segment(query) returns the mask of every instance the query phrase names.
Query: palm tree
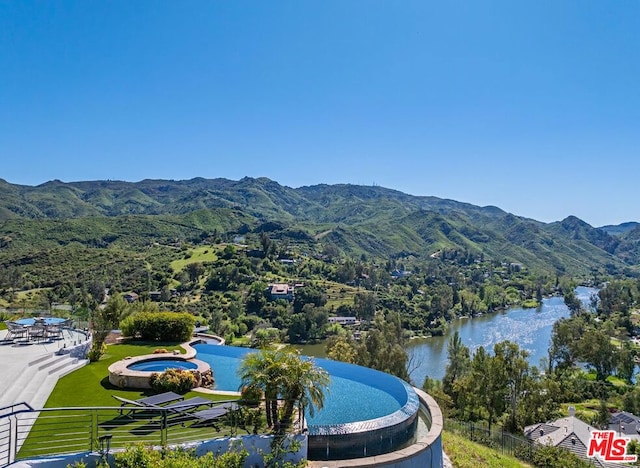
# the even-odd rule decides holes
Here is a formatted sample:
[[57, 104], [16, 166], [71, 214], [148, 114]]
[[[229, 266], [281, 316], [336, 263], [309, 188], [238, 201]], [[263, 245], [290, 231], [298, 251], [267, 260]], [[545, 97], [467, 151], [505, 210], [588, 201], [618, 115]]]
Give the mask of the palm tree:
[[241, 387], [247, 387], [251, 389], [260, 389], [264, 394], [265, 400], [267, 423], [267, 427], [274, 427], [278, 422], [277, 405], [277, 401], [279, 386], [279, 372], [276, 352], [263, 349], [257, 353], [249, 353], [244, 357], [240, 366], [239, 371], [241, 382]]
[[284, 408], [282, 420], [282, 429], [291, 427], [294, 408], [298, 407], [300, 417], [304, 419], [304, 413], [307, 408], [313, 417], [316, 408], [322, 410], [324, 403], [324, 398], [330, 382], [329, 374], [323, 369], [319, 367], [309, 358], [302, 358], [297, 350], [287, 352], [284, 357], [284, 375], [282, 381], [282, 394], [284, 401]]
[[[312, 360], [302, 358], [297, 350], [283, 349], [274, 351], [264, 349], [256, 353], [247, 354], [240, 365], [239, 372], [241, 380], [241, 386], [260, 390], [264, 393], [267, 419], [267, 425], [279, 432], [290, 427], [294, 410], [297, 406], [302, 416], [307, 406], [313, 415], [315, 408], [322, 409], [324, 402], [324, 395], [329, 383], [329, 377], [326, 371], [316, 366]], [[280, 421], [278, 414], [278, 396], [283, 397], [284, 403], [283, 417]]]

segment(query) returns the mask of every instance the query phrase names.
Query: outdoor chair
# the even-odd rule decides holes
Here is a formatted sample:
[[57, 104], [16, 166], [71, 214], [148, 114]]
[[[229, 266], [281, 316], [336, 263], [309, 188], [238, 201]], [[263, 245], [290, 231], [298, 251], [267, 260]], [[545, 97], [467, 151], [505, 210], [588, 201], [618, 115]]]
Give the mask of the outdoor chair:
[[6, 323], [7, 327], [7, 334], [5, 340], [13, 342], [17, 341], [24, 342], [28, 341], [28, 328], [15, 322], [8, 321], [4, 323]]
[[39, 341], [49, 340], [46, 331], [46, 326], [40, 323], [36, 322], [34, 325], [28, 328], [28, 332], [29, 340], [36, 341], [41, 342]]
[[62, 334], [62, 330], [59, 325], [48, 325], [46, 326], [45, 327], [45, 331], [48, 338], [53, 340], [54, 339], [61, 339], [63, 338]]

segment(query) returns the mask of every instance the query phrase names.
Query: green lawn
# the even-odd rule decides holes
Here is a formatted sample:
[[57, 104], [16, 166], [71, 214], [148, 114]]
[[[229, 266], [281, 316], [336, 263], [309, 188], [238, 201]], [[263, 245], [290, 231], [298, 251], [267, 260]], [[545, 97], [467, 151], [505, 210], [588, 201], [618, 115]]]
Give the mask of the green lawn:
[[199, 262], [201, 263], [206, 262], [212, 262], [217, 260], [217, 255], [214, 248], [210, 246], [203, 246], [187, 250], [181, 259], [172, 261], [170, 265], [173, 271], [176, 272], [182, 271], [188, 264]]
[[184, 351], [177, 343], [154, 343], [152, 344], [125, 344], [111, 345], [107, 347], [107, 353], [97, 362], [91, 363], [60, 379], [46, 403], [46, 408], [76, 406], [116, 406], [120, 404], [111, 396], [116, 395], [129, 399], [136, 399], [150, 394], [149, 390], [130, 389], [126, 390], [112, 386], [108, 381], [108, 368], [111, 364], [128, 356], [135, 356], [153, 353], [154, 349], [165, 349], [169, 351], [177, 350]]
[[[112, 447], [122, 447], [133, 442], [140, 442], [157, 445], [168, 443], [178, 443], [191, 440], [201, 440], [231, 434], [233, 429], [223, 424], [217, 425], [217, 429], [195, 425], [191, 420], [170, 425], [169, 429], [163, 430], [161, 426], [161, 417], [157, 414], [146, 414], [135, 413], [133, 417], [125, 417], [117, 410], [82, 410], [47, 411], [40, 414], [19, 453], [20, 459], [41, 455], [88, 450], [91, 446], [95, 451], [98, 438], [102, 435], [109, 434], [113, 436]], [[133, 400], [152, 394], [150, 390], [120, 389], [111, 385], [108, 381], [108, 367], [114, 362], [126, 357], [153, 353], [154, 349], [163, 348], [168, 350], [181, 349], [176, 343], [155, 343], [151, 344], [121, 344], [108, 346], [107, 352], [100, 361], [89, 364], [60, 379], [47, 401], [45, 408], [94, 407], [104, 406], [117, 407], [121, 404], [112, 397], [115, 395]], [[183, 398], [198, 396], [217, 401], [235, 399], [228, 396], [188, 392]]]
[[453, 433], [448, 431], [443, 431], [443, 448], [445, 452], [450, 458], [453, 465], [457, 468], [476, 468], [480, 467], [489, 468], [519, 468], [532, 466], [513, 457], [506, 455], [482, 445], [471, 441], [462, 436]]

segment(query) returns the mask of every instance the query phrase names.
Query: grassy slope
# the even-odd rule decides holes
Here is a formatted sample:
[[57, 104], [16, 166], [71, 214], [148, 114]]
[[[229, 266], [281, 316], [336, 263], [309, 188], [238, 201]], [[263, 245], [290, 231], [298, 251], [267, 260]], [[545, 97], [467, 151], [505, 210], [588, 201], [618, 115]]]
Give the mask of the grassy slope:
[[443, 433], [443, 442], [444, 450], [451, 460], [454, 467], [459, 468], [518, 468], [531, 466], [515, 458], [500, 453], [500, 452], [470, 441], [464, 437], [445, 431]]
[[193, 249], [189, 249], [184, 256], [180, 259], [172, 261], [170, 265], [174, 272], [178, 272], [180, 271], [189, 264], [194, 263], [214, 262], [218, 258], [213, 248], [209, 246], [202, 246]]

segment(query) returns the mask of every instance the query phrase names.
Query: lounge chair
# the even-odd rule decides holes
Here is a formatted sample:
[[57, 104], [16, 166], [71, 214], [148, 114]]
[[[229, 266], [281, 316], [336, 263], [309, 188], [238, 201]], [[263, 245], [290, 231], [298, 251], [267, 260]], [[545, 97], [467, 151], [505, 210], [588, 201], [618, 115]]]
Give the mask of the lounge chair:
[[[183, 400], [182, 396], [173, 392], [166, 392], [136, 400], [131, 400], [115, 395], [111, 395], [117, 400], [121, 402], [120, 414], [122, 415], [125, 409], [129, 409], [128, 415], [132, 415], [137, 410], [155, 408], [165, 408], [161, 405]], [[126, 407], [128, 404], [129, 408]], [[137, 408], [130, 408], [135, 407]]]
[[197, 420], [194, 424], [200, 425], [204, 425], [212, 423], [229, 412], [237, 410], [240, 406], [236, 403], [232, 402], [227, 402], [222, 404], [215, 406], [209, 409], [198, 411], [194, 413], [191, 413], [188, 415]]
[[174, 411], [186, 412], [197, 408], [203, 406], [212, 406], [216, 403], [213, 401], [205, 398], [199, 397], [194, 397], [189, 399], [181, 401], [176, 402], [162, 407], [167, 410]]

